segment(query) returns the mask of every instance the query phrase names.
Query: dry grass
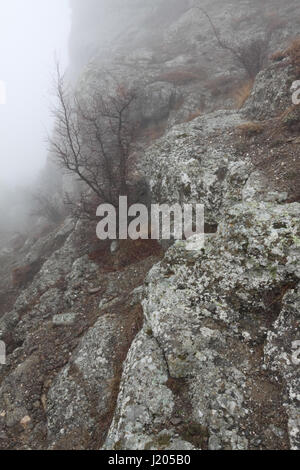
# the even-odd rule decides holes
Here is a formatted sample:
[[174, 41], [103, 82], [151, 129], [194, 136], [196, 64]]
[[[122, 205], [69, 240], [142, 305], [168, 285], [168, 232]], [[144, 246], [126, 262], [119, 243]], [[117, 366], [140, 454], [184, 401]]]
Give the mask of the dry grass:
[[89, 254], [89, 258], [100, 265], [103, 271], [108, 272], [122, 271], [126, 267], [130, 265], [153, 256], [157, 257], [161, 257], [163, 253], [162, 248], [156, 240], [133, 240], [129, 239], [119, 241], [119, 250], [113, 256], [110, 251], [109, 244], [104, 244], [102, 248], [95, 250]]
[[283, 51], [277, 51], [271, 55], [270, 58], [272, 61], [277, 62], [282, 61], [286, 56], [285, 57], [285, 52]]
[[[254, 132], [256, 132], [256, 124], [247, 129], [248, 125], [242, 130], [236, 129], [236, 150], [242, 156], [249, 155], [254, 166], [265, 175], [268, 185], [268, 190], [276, 191], [288, 194], [287, 202], [300, 202], [300, 161], [299, 157], [300, 143], [300, 106], [289, 106], [287, 110], [278, 117], [270, 120], [264, 121], [258, 124], [264, 127], [263, 132], [258, 129], [258, 134], [252, 133], [252, 127]], [[299, 110], [297, 122], [297, 115], [293, 114]]]
[[237, 131], [238, 129], [239, 134], [245, 137], [250, 137], [261, 134], [264, 130], [265, 129], [264, 124], [251, 121], [237, 126]]
[[271, 60], [276, 61], [280, 61], [284, 59], [285, 58], [289, 58], [289, 64], [291, 64], [294, 68], [296, 76], [300, 78], [300, 37], [296, 37], [290, 44], [286, 50], [282, 51], [278, 51], [274, 53], [271, 57]]
[[178, 86], [186, 85], [187, 84], [196, 81], [204, 79], [204, 75], [203, 71], [199, 70], [189, 70], [177, 69], [164, 73], [157, 77], [156, 81], [161, 81], [171, 83]]
[[190, 113], [186, 119], [185, 118], [185, 122], [189, 122], [202, 115], [203, 111], [200, 109], [196, 109], [194, 112]]
[[31, 282], [36, 273], [39, 271], [40, 266], [40, 262], [36, 262], [31, 264], [15, 268], [12, 272], [12, 283], [14, 288], [20, 288]]
[[300, 105], [290, 105], [287, 109], [278, 116], [274, 121], [274, 125], [270, 132], [269, 137], [274, 138], [275, 135], [279, 135], [287, 131], [292, 133], [298, 135], [300, 130]]
[[[298, 131], [300, 126], [300, 105], [291, 105], [279, 116], [279, 120], [280, 124], [287, 128], [291, 130], [296, 130]], [[297, 127], [297, 129], [292, 128]]]
[[234, 91], [233, 95], [235, 103], [235, 105], [237, 109], [241, 109], [243, 107], [247, 100], [250, 96], [253, 88], [254, 82], [253, 80], [248, 80], [241, 85]]

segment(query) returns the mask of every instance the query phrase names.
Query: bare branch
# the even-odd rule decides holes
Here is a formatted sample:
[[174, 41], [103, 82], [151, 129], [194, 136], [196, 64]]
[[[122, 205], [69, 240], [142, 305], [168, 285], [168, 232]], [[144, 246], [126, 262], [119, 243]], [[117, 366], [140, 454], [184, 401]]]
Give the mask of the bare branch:
[[198, 5], [194, 5], [193, 7], [201, 12], [208, 20], [218, 44], [222, 49], [230, 52], [238, 63], [244, 68], [250, 79], [254, 79], [260, 70], [262, 70], [266, 56], [267, 48], [271, 39], [272, 32], [269, 28], [263, 37], [258, 38], [246, 43], [236, 44], [231, 44], [220, 36], [219, 32], [207, 11]]
[[[127, 195], [127, 189], [128, 163], [136, 125], [131, 116], [131, 107], [136, 97], [136, 92], [127, 89], [122, 85], [117, 86], [114, 94], [108, 93], [101, 93], [97, 90], [91, 90], [90, 95], [84, 98], [68, 91], [66, 87], [58, 64], [57, 66], [56, 91], [57, 107], [54, 111], [55, 121], [55, 131], [53, 137], [49, 138], [51, 152], [60, 166], [68, 172], [76, 175], [91, 191], [100, 200], [117, 206], [119, 195]], [[87, 210], [87, 195], [81, 198], [82, 209]], [[68, 200], [68, 206], [72, 202]]]

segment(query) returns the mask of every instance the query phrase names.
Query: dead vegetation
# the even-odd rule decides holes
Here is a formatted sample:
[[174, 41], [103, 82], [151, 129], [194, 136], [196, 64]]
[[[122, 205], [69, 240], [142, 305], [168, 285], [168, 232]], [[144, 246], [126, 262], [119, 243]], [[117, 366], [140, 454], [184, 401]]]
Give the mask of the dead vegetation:
[[154, 141], [162, 137], [164, 134], [166, 130], [166, 123], [162, 122], [157, 124], [153, 124], [141, 130], [139, 137], [140, 139], [148, 145], [152, 144]]
[[98, 205], [102, 202], [111, 204], [117, 208], [119, 195], [128, 195], [129, 160], [139, 124], [132, 118], [131, 109], [137, 97], [137, 91], [127, 88], [109, 76], [109, 83], [113, 82], [115, 88], [100, 89], [95, 85], [87, 96], [78, 93], [74, 94], [66, 84], [65, 77], [61, 74], [59, 65], [57, 65], [57, 76], [55, 86], [55, 92], [58, 104], [53, 113], [55, 120], [55, 128], [53, 136], [49, 138], [50, 151], [56, 163], [66, 172], [79, 179], [85, 189], [81, 191], [81, 197], [79, 203], [70, 198], [66, 201], [73, 210], [74, 214], [79, 219], [81, 214], [89, 216], [89, 202], [91, 193], [97, 199]]
[[299, 132], [300, 130], [300, 105], [292, 105], [286, 109], [279, 117], [278, 119], [279, 123], [280, 124], [291, 131]]
[[195, 119], [203, 114], [203, 110], [201, 109], [196, 109], [196, 110], [190, 113], [185, 120], [185, 122], [189, 122]]
[[252, 162], [255, 168], [262, 172], [268, 182], [268, 191], [275, 191], [287, 194], [287, 202], [300, 202], [300, 161], [299, 157], [300, 145], [300, 105], [296, 106], [289, 106], [285, 112], [280, 114], [277, 118], [266, 121], [258, 122], [249, 122], [237, 127], [236, 132], [237, 140], [235, 145], [238, 153], [241, 157], [246, 155], [250, 156]]
[[20, 288], [25, 286], [30, 282], [31, 282], [35, 275], [39, 270], [41, 265], [40, 261], [33, 263], [24, 266], [18, 267], [13, 269], [12, 274], [12, 283], [14, 288]]
[[177, 86], [182, 86], [199, 80], [203, 80], [205, 77], [205, 73], [203, 70], [191, 69], [192, 70], [180, 68], [163, 73], [156, 78], [156, 81], [159, 81], [171, 83]]
[[293, 66], [294, 71], [295, 75], [295, 78], [300, 78], [300, 37], [295, 37], [291, 42], [289, 46], [285, 50], [281, 51], [280, 50], [276, 52], [271, 56], [271, 60], [276, 61], [281, 61], [286, 58], [289, 59], [288, 64]]
[[126, 267], [137, 262], [144, 260], [151, 257], [160, 257], [164, 254], [162, 248], [156, 240], [134, 240], [129, 239], [127, 240], [119, 240], [119, 247], [117, 253], [113, 254], [110, 251], [110, 242], [104, 242], [102, 246], [89, 254], [89, 258], [100, 265], [103, 271], [108, 272], [122, 271]]
[[247, 81], [243, 83], [238, 87], [234, 90], [233, 95], [235, 103], [235, 105], [237, 109], [241, 109], [244, 105], [250, 96], [253, 88], [254, 82], [253, 80], [247, 80]]
[[244, 123], [236, 127], [239, 134], [245, 137], [252, 137], [262, 133], [264, 131], [264, 127], [263, 123], [251, 121], [251, 122]]

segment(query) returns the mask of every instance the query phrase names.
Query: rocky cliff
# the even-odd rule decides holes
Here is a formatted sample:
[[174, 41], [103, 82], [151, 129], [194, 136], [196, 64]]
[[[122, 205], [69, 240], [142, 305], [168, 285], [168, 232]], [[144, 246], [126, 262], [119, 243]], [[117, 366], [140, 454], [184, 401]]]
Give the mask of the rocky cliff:
[[140, 92], [137, 111], [143, 124], [143, 152], [138, 152], [136, 172], [147, 180], [153, 203], [201, 203], [205, 205], [206, 231], [204, 248], [190, 250], [189, 241], [176, 241], [166, 252], [158, 242], [143, 240], [121, 242], [117, 253], [106, 243], [96, 239], [94, 225], [67, 219], [59, 226], [49, 226], [23, 240], [14, 240], [1, 252], [0, 281], [0, 338], [7, 346], [7, 364], [0, 366], [0, 446], [4, 449], [282, 449], [300, 449], [299, 385], [300, 237], [299, 141], [300, 121], [299, 107], [291, 103], [291, 85], [298, 77], [297, 54], [288, 46], [299, 30], [299, 1], [232, 1], [201, 2], [224, 37], [247, 45], [253, 37], [261, 38], [267, 29], [272, 31], [262, 69], [251, 84], [241, 64], [219, 47], [207, 18], [188, 1], [86, 1], [72, 0], [73, 28], [71, 40], [72, 65], [78, 88], [84, 92], [93, 82], [102, 87], [102, 70], [108, 70], [120, 83], [134, 84]]

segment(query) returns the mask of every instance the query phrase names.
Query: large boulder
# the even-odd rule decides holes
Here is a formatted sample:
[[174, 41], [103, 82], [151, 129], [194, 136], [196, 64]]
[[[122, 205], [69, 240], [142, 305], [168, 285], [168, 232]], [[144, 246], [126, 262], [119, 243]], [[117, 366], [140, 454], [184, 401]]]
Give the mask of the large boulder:
[[[178, 242], [167, 252], [163, 261], [152, 269], [147, 280], [147, 290], [143, 304], [145, 322], [143, 331], [132, 347], [125, 365], [117, 409], [106, 446], [112, 448], [141, 449], [154, 444], [158, 432], [164, 432], [166, 439], [164, 448], [169, 449], [178, 438], [183, 449], [191, 441], [198, 447], [213, 449], [283, 448], [296, 447], [299, 432], [295, 405], [297, 380], [297, 369], [289, 362], [299, 334], [292, 327], [297, 318], [298, 294], [294, 291], [300, 279], [299, 204], [277, 205], [252, 201], [235, 205], [228, 211], [215, 236], [208, 237], [203, 250], [190, 251], [186, 249], [187, 242]], [[149, 393], [147, 383], [158, 384]], [[172, 393], [167, 406], [163, 404], [170, 393], [171, 389]], [[287, 306], [290, 312], [285, 321]], [[282, 310], [282, 301], [286, 307]]]

